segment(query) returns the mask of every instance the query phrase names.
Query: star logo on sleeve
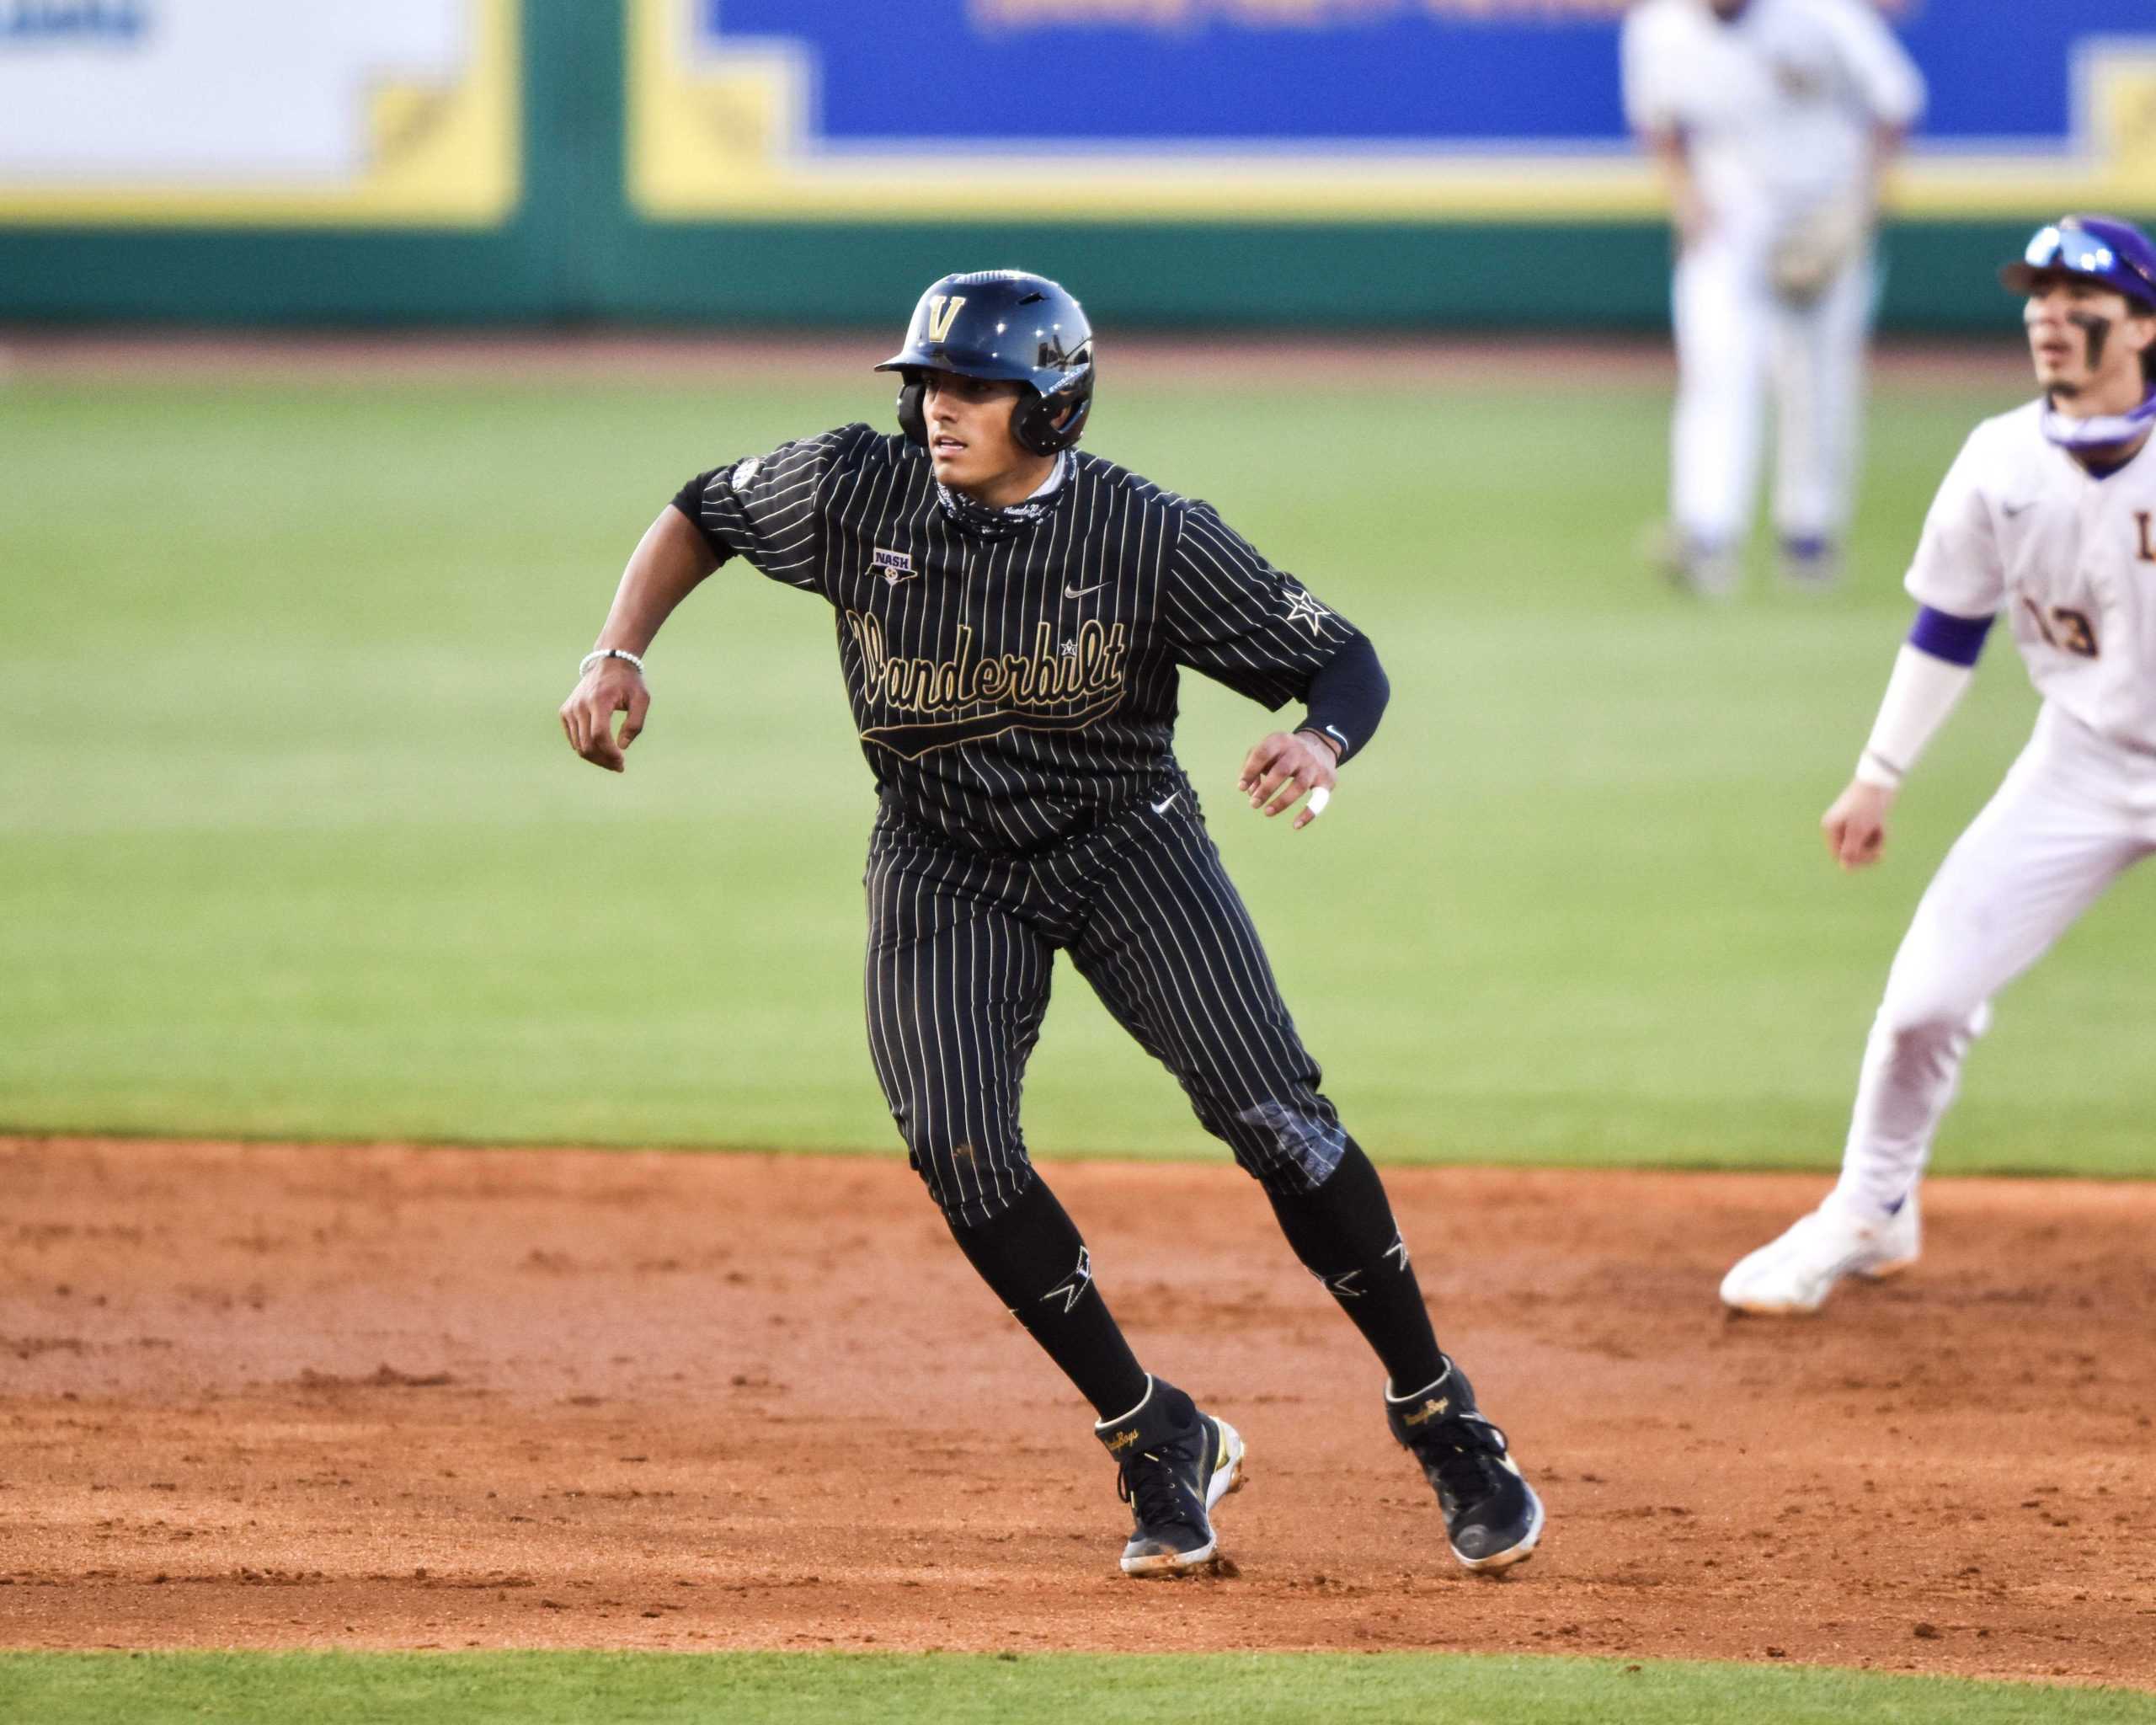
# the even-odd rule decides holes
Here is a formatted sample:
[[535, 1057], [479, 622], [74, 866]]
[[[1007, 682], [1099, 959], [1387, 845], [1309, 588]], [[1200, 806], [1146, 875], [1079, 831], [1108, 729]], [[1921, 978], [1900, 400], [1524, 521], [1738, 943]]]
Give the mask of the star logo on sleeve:
[[1293, 590], [1286, 618], [1289, 624], [1306, 624], [1315, 639], [1321, 635], [1323, 624], [1334, 615], [1305, 590]]

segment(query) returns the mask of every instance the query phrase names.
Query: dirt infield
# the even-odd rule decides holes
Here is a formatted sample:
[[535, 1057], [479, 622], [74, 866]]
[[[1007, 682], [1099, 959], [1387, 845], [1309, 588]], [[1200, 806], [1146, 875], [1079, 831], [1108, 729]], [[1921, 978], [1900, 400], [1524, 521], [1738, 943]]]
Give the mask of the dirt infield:
[[968, 1270], [904, 1167], [883, 1160], [0, 1140], [0, 1644], [21, 1648], [247, 1646], [1006, 1648], [1471, 1648], [1740, 1658], [2156, 1685], [2156, 1187], [1964, 1181], [1935, 1186], [1927, 1258], [1899, 1283], [1852, 1290], [1817, 1322], [1725, 1321], [1712, 1298], [1720, 1269], [1817, 1194], [1816, 1179], [1400, 1170], [1390, 1179], [1438, 1319], [1545, 1494], [1552, 1524], [1544, 1551], [1509, 1580], [1471, 1578], [1452, 1564], [1422, 1482], [1383, 1436], [1374, 1371], [1350, 1330], [1290, 1259], [1254, 1186], [1227, 1167], [1066, 1165], [1054, 1176], [1144, 1355], [1237, 1422], [1251, 1443], [1251, 1482], [1220, 1518], [1235, 1573], [1172, 1583], [1129, 1583], [1115, 1572], [1123, 1513], [1084, 1413]]

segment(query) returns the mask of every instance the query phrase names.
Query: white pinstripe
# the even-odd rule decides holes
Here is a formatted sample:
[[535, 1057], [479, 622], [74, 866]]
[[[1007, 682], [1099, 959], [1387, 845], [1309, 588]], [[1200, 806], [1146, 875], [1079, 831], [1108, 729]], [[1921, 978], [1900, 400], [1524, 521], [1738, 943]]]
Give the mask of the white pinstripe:
[[[838, 651], [864, 749], [880, 785], [917, 820], [960, 844], [1032, 850], [1129, 803], [1170, 772], [1179, 667], [1192, 667], [1272, 708], [1299, 697], [1354, 630], [1328, 611], [1315, 633], [1289, 616], [1304, 590], [1224, 525], [1209, 505], [1171, 494], [1095, 456], [1073, 455], [1067, 479], [1033, 527], [1007, 538], [984, 541], [967, 536], [942, 514], [926, 457], [905, 442], [856, 425], [786, 446], [761, 460], [744, 487], [734, 486], [738, 462], [703, 475], [695, 508], [713, 543], [789, 585], [814, 587], [835, 607]], [[1123, 683], [1114, 708], [1077, 729], [1051, 729], [1019, 713], [1002, 734], [904, 759], [867, 737], [918, 718], [893, 708], [866, 677], [863, 652], [845, 620], [847, 613], [875, 619], [893, 660], [948, 661], [965, 627], [980, 658], [1031, 649], [1034, 629], [1047, 621], [1066, 639], [1087, 620], [1128, 631]], [[871, 563], [876, 547], [906, 552], [917, 574], [894, 586]], [[1070, 600], [1065, 587], [1096, 590]]]
[[[1241, 1165], [1269, 1187], [1299, 1193], [1322, 1183], [1345, 1147], [1336, 1111], [1318, 1090], [1321, 1072], [1301, 1044], [1250, 920], [1201, 825], [1178, 805], [1164, 816], [1139, 807], [1081, 840], [1040, 857], [988, 858], [959, 851], [887, 814], [879, 822], [865, 878], [870, 929], [864, 990], [872, 1058], [914, 1162], [935, 1198], [962, 1226], [978, 1226], [1009, 1207], [1031, 1179], [1019, 1112], [1023, 1074], [1049, 1000], [1054, 951], [1065, 948], [1117, 1021], [1177, 1076], [1205, 1128], [1229, 1143]], [[919, 983], [924, 969], [932, 980], [924, 1001]]]
[[[1094, 456], [1073, 455], [1065, 482], [1035, 521], [1001, 538], [965, 532], [941, 508], [924, 454], [857, 425], [787, 445], [757, 462], [713, 469], [686, 499], [708, 539], [776, 579], [815, 589], [832, 605], [841, 667], [883, 803], [863, 879], [869, 915], [864, 995], [867, 1040], [888, 1102], [930, 1190], [963, 1226], [1007, 1209], [1031, 1178], [1018, 1112], [1026, 1061], [1040, 1033], [1057, 948], [1065, 948], [1116, 1017], [1177, 1076], [1202, 1120], [1258, 1178], [1282, 1190], [1309, 1190], [1331, 1171], [1345, 1139], [1283, 1004], [1253, 927], [1198, 820], [1197, 799], [1171, 752], [1180, 670], [1190, 666], [1272, 708], [1299, 697], [1355, 631], [1226, 526], [1209, 505], [1174, 494]], [[1112, 686], [1105, 658], [1043, 660], [1037, 631], [1073, 644], [1087, 622], [1122, 644]], [[1028, 681], [968, 708], [968, 665], [1001, 661]], [[902, 553], [906, 577], [892, 583], [872, 553]]]

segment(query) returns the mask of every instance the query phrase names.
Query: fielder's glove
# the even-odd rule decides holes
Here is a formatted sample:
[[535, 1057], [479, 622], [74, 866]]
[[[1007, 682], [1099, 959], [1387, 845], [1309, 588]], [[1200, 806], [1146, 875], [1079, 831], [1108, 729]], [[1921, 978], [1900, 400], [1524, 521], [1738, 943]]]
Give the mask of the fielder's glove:
[[1776, 294], [1791, 303], [1806, 304], [1818, 298], [1858, 254], [1870, 231], [1869, 210], [1861, 200], [1849, 198], [1817, 206], [1790, 225], [1775, 243], [1769, 259], [1770, 279]]

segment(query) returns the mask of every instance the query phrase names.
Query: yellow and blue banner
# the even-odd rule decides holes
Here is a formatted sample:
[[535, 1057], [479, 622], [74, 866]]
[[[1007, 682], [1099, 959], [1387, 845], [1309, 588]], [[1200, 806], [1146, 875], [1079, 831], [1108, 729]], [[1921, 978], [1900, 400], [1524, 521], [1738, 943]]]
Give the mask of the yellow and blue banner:
[[[1660, 210], [1659, 191], [1624, 130], [1618, 84], [1618, 36], [1627, 0], [627, 0], [627, 168], [632, 205], [660, 220], [1112, 219], [1312, 221], [1638, 219]], [[1998, 216], [2090, 205], [2141, 210], [2156, 206], [2156, 16], [2144, 0], [1904, 0], [1886, 9], [1931, 84], [1932, 107], [1894, 190], [1897, 211], [1920, 216]]]
[[518, 201], [520, 173], [520, 0], [365, 0], [365, 3], [297, 3], [297, 0], [0, 0], [0, 226], [490, 227], [506, 220]]

